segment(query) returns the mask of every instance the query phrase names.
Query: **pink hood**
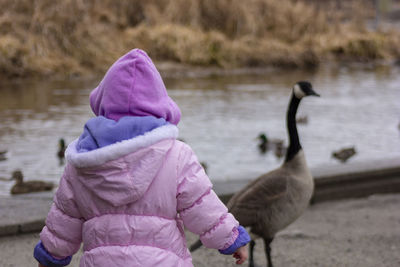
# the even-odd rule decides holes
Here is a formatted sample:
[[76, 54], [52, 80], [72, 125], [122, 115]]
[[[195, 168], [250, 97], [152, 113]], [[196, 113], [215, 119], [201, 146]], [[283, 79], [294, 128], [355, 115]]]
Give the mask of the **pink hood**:
[[165, 86], [159, 73], [151, 60], [145, 52], [139, 49], [134, 49], [129, 52], [117, 60], [110, 68], [98, 86], [92, 92], [90, 96], [90, 104], [94, 113], [116, 121], [125, 116], [153, 116], [158, 118], [162, 118], [171, 123], [177, 125], [180, 119], [181, 115], [179, 108], [173, 100], [168, 95]]

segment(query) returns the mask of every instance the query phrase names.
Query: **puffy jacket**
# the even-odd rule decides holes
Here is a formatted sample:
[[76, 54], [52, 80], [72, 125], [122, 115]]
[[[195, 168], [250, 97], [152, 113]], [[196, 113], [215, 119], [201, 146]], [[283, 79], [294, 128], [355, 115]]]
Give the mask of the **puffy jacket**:
[[34, 250], [34, 257], [44, 265], [51, 267], [65, 266], [69, 264], [72, 255], [78, 251], [82, 240], [84, 253], [80, 263], [80, 267], [141, 266], [192, 266], [184, 235], [184, 226], [189, 230], [199, 235], [205, 246], [218, 249], [225, 254], [232, 254], [236, 249], [249, 241], [247, 233], [229, 213], [212, 190], [211, 183], [190, 147], [176, 139], [178, 135], [177, 125], [181, 116], [178, 106], [168, 95], [160, 74], [147, 54], [142, 50], [134, 49], [121, 57], [112, 65], [100, 83], [90, 94], [90, 106], [96, 116], [88, 121], [80, 138], [69, 145], [66, 153], [67, 163], [44, 228], [39, 236], [41, 240]]
[[231, 246], [238, 237], [238, 223], [212, 190], [212, 185], [189, 145], [177, 140], [178, 130], [175, 125], [167, 124], [137, 137], [83, 153], [78, 153], [75, 140], [69, 145], [66, 152], [67, 164], [44, 228], [40, 234], [41, 244], [53, 258], [61, 260], [77, 252], [83, 240], [83, 252], [79, 267], [140, 266], [192, 266], [191, 256], [187, 248], [184, 233], [184, 226], [190, 231], [199, 235], [201, 240], [206, 247], [218, 249], [225, 249]]

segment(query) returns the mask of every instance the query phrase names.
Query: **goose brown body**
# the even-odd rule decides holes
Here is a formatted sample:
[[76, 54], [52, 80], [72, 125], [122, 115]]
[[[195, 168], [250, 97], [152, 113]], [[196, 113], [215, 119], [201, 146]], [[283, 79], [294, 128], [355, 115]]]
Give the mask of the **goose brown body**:
[[281, 167], [261, 176], [252, 182], [232, 197], [227, 206], [230, 211], [244, 227], [250, 227], [251, 233], [263, 238], [269, 239], [273, 239], [276, 233], [286, 227], [298, 218], [304, 211], [307, 207], [311, 199], [314, 187], [313, 177], [307, 166], [303, 150], [300, 150], [297, 154], [291, 161], [284, 163]]

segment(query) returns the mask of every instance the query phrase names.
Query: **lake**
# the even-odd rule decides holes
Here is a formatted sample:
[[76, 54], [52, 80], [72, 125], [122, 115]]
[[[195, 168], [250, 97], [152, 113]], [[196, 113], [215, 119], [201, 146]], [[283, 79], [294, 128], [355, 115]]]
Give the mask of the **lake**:
[[[169, 94], [181, 108], [182, 119], [179, 125], [180, 137], [191, 146], [201, 161], [206, 163], [209, 176], [212, 181], [224, 181], [253, 178], [280, 165], [283, 159], [277, 157], [272, 153], [261, 154], [258, 150], [257, 136], [264, 131], [269, 138], [287, 139], [285, 124], [286, 111], [293, 84], [299, 80], [309, 80], [321, 97], [307, 97], [301, 102], [297, 115], [308, 117], [308, 124], [298, 124], [299, 135], [310, 167], [317, 167], [323, 165], [333, 165], [339, 168], [342, 164], [331, 156], [332, 152], [341, 148], [354, 146], [357, 152], [348, 162], [400, 157], [400, 68], [385, 67], [376, 69], [346, 68], [333, 68], [325, 67], [312, 72], [296, 71], [267, 71], [255, 74], [215, 75], [205, 77], [165, 78], [165, 83]], [[14, 169], [21, 169], [27, 180], [38, 180], [51, 181], [57, 184], [64, 168], [56, 157], [59, 139], [64, 138], [68, 143], [78, 137], [82, 131], [84, 123], [93, 115], [88, 104], [88, 96], [101, 78], [84, 81], [80, 80], [64, 81], [20, 81], [0, 83], [0, 150], [8, 150], [5, 161], [0, 161], [0, 177], [9, 177]], [[13, 182], [0, 181], [0, 195], [8, 195]]]

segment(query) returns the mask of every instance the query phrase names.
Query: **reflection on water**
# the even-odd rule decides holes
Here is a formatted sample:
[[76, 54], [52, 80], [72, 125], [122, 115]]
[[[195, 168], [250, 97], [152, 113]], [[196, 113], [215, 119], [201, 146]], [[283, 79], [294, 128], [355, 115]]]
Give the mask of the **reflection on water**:
[[[306, 98], [299, 107], [298, 116], [308, 116], [308, 124], [298, 126], [301, 141], [309, 163], [313, 167], [326, 164], [336, 165], [340, 168], [340, 163], [331, 158], [331, 152], [340, 148], [354, 145], [358, 153], [348, 161], [362, 161], [387, 157], [400, 156], [400, 144], [398, 124], [400, 120], [400, 74], [399, 69], [376, 71], [350, 70], [344, 68], [336, 70], [326, 69], [311, 73], [295, 71], [288, 73], [279, 73], [271, 72], [264, 75], [243, 75], [199, 78], [165, 79], [169, 94], [180, 106], [183, 116], [179, 125], [181, 138], [191, 145], [201, 161], [207, 162], [209, 174], [212, 180], [224, 180], [246, 178], [254, 178], [259, 174], [276, 167], [282, 162], [271, 153], [261, 155], [258, 151], [256, 138], [260, 132], [266, 132], [269, 137], [286, 139], [285, 115], [291, 87], [295, 81], [304, 79], [312, 81], [316, 91], [321, 94], [321, 98]], [[38, 179], [58, 183], [63, 168], [56, 157], [58, 141], [62, 136], [68, 143], [79, 136], [86, 121], [92, 114], [88, 105], [88, 95], [95, 86], [98, 81], [69, 81], [4, 83], [0, 85], [0, 150], [8, 149], [7, 161], [0, 161], [0, 176], [9, 176], [14, 169], [21, 169], [28, 180]], [[0, 195], [7, 195], [12, 183], [0, 181]]]

